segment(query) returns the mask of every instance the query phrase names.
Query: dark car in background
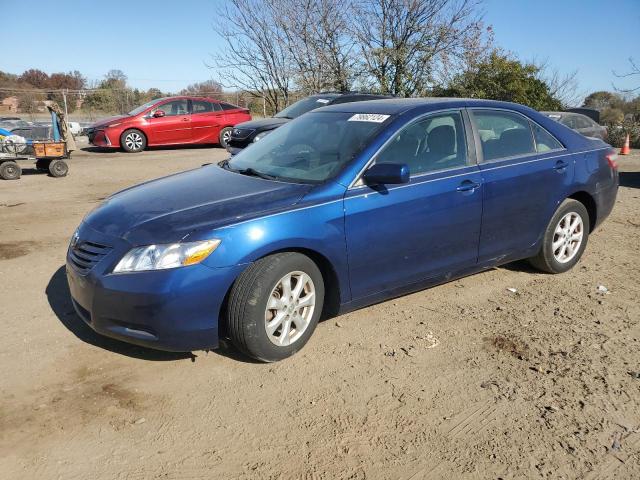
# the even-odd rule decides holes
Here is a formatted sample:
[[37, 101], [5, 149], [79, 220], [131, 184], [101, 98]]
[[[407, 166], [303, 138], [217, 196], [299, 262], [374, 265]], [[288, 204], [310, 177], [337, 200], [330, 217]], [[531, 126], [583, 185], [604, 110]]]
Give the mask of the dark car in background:
[[367, 93], [351, 92], [326, 92], [303, 98], [282, 110], [273, 117], [245, 122], [236, 126], [231, 132], [231, 136], [227, 144], [227, 149], [233, 156], [254, 142], [258, 141], [271, 132], [280, 126], [297, 117], [314, 109], [326, 106], [338, 104], [371, 100], [389, 98], [388, 96]]
[[607, 128], [600, 125], [592, 119], [585, 115], [573, 112], [540, 112], [552, 119], [576, 131], [585, 136], [605, 140], [607, 139]]
[[127, 114], [102, 120], [97, 122], [85, 130], [91, 144], [105, 148], [121, 148], [127, 152], [139, 152], [150, 146], [193, 144], [219, 144], [224, 147], [230, 135], [232, 126], [251, 119], [248, 109], [210, 98], [198, 97], [177, 96], [156, 99], [136, 108]]

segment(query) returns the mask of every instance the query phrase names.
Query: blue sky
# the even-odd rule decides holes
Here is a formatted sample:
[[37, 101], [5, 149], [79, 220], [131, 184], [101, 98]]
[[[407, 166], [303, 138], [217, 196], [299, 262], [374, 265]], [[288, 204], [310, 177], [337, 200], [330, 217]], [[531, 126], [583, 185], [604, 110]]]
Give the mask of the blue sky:
[[[2, 50], [0, 70], [18, 73], [35, 66], [48, 72], [79, 70], [91, 80], [99, 80], [109, 69], [118, 68], [126, 73], [132, 86], [144, 89], [155, 86], [167, 91], [176, 91], [191, 83], [215, 77], [215, 72], [206, 66], [211, 53], [218, 51], [221, 45], [212, 28], [223, 0], [192, 0], [181, 2], [162, 0], [139, 0], [103, 2], [72, 0], [0, 0], [0, 43]], [[627, 58], [634, 55], [640, 63], [640, 0], [484, 0], [485, 23], [493, 25], [497, 44], [524, 59], [545, 59], [562, 72], [579, 71], [580, 91], [586, 93], [601, 89], [612, 89], [612, 82], [621, 87], [640, 86], [640, 79], [633, 81], [614, 78], [611, 70], [624, 71], [628, 68]], [[66, 40], [67, 50], [51, 47], [56, 36], [49, 26], [55, 22], [70, 25], [62, 35]]]

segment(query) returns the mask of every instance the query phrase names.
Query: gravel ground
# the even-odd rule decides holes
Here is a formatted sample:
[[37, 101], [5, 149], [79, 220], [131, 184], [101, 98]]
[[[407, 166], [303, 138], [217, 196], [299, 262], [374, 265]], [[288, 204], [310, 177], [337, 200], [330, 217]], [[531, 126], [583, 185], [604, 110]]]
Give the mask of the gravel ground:
[[67, 241], [84, 214], [112, 192], [133, 184], [224, 158], [224, 151], [217, 148], [153, 150], [136, 155], [82, 151], [73, 156], [69, 177], [60, 180], [27, 171], [20, 181], [0, 183], [0, 479], [62, 479], [341, 478], [455, 479], [488, 478], [640, 478], [640, 303], [640, 152], [621, 159], [621, 186], [615, 211], [591, 238], [583, 259], [572, 272], [556, 276], [537, 273], [523, 263], [512, 264], [322, 322], [306, 348], [292, 359], [269, 365], [248, 362], [228, 346], [210, 353], [174, 354], [146, 350], [97, 336], [74, 315], [68, 296], [63, 267]]

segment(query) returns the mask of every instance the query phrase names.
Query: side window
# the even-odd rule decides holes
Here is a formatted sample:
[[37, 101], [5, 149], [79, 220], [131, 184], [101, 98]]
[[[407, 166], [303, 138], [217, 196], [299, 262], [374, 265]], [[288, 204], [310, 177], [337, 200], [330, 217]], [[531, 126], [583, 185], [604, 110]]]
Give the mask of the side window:
[[554, 137], [548, 132], [540, 126], [532, 122], [532, 127], [536, 144], [536, 148], [538, 153], [542, 153], [554, 150], [563, 149], [563, 145]]
[[575, 121], [575, 117], [572, 115], [565, 115], [560, 119], [560, 123], [572, 129], [578, 128]]
[[223, 110], [231, 110], [240, 109], [237, 106], [221, 102], [220, 104]]
[[456, 112], [441, 114], [436, 114], [402, 129], [376, 158], [376, 163], [403, 163], [408, 165], [411, 175], [463, 166], [467, 164], [467, 153], [464, 129], [461, 114]]
[[576, 121], [577, 128], [593, 128], [593, 126], [589, 119], [586, 117], [577, 116], [575, 117]]
[[182, 99], [180, 100], [176, 100], [165, 103], [159, 106], [151, 112], [152, 116], [155, 111], [161, 110], [164, 111], [166, 117], [167, 116], [188, 115], [188, 105], [186, 99]]
[[216, 111], [221, 111], [223, 110], [221, 104], [217, 102], [212, 102], [213, 110]]
[[481, 140], [484, 162], [498, 159], [535, 153], [535, 149], [531, 130], [528, 119], [516, 114], [502, 111], [474, 110], [473, 115]]
[[201, 100], [193, 100], [192, 103], [192, 114], [207, 113], [212, 112], [213, 110], [212, 104], [210, 102]]

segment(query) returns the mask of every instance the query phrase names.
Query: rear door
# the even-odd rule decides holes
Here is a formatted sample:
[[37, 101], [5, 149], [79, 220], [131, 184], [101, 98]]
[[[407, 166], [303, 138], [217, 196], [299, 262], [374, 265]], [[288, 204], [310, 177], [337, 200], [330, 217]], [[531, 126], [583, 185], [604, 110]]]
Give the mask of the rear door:
[[[189, 112], [189, 105], [187, 99], [176, 99], [160, 104], [149, 113], [146, 119], [148, 124], [146, 131], [148, 138], [148, 143], [151, 145], [174, 144], [187, 143], [191, 141], [191, 116]], [[158, 111], [164, 112], [164, 116], [156, 117], [153, 115]]]
[[218, 143], [220, 130], [225, 126], [225, 114], [219, 103], [201, 99], [192, 99], [192, 106], [191, 124], [192, 140], [195, 143]]
[[476, 135], [476, 143], [480, 145], [479, 157], [484, 189], [482, 223], [479, 251], [479, 262], [493, 262], [525, 252], [534, 245], [542, 234], [560, 199], [565, 197], [573, 179], [574, 166], [573, 157], [568, 154], [560, 142], [544, 129], [523, 115], [510, 110], [470, 109]]

